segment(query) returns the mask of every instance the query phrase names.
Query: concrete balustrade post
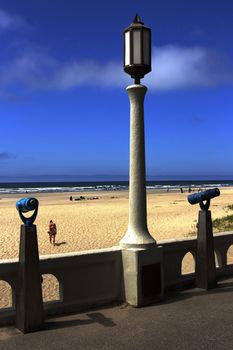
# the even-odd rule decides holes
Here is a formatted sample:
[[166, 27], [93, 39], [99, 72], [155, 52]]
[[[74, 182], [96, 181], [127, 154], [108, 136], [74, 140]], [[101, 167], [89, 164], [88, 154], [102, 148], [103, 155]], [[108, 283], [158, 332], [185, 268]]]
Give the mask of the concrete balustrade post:
[[43, 328], [44, 322], [43, 300], [42, 297], [41, 277], [39, 257], [36, 225], [21, 225], [20, 238], [19, 260], [18, 267], [18, 280], [16, 298], [16, 327], [23, 333], [27, 333], [37, 331]]
[[200, 288], [206, 289], [217, 288], [217, 281], [215, 261], [214, 248], [214, 242], [212, 226], [211, 210], [200, 210], [199, 213], [198, 225], [197, 244], [196, 274], [196, 286]]

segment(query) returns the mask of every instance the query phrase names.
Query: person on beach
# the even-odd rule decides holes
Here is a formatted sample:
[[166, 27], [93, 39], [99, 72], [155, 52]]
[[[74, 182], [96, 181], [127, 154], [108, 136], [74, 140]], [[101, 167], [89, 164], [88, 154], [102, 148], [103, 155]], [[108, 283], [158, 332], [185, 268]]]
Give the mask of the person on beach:
[[49, 226], [49, 230], [48, 232], [51, 245], [52, 243], [55, 247], [55, 239], [57, 232], [56, 224], [51, 220], [50, 219]]

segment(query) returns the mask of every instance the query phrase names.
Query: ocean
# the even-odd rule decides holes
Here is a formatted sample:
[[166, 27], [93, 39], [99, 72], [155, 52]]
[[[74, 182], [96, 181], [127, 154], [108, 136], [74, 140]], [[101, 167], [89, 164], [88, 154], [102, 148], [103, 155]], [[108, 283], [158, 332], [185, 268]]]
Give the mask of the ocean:
[[[19, 194], [42, 193], [67, 192], [76, 192], [111, 191], [128, 190], [130, 184], [126, 181], [113, 181], [111, 182], [30, 182], [0, 183], [0, 195], [7, 194]], [[174, 181], [147, 181], [146, 186], [148, 190], [168, 190], [166, 191], [178, 190], [181, 188], [186, 189], [190, 188], [194, 190], [198, 188], [207, 189], [205, 188], [224, 187], [228, 187], [233, 186], [233, 180], [217, 180], [193, 181], [189, 180], [185, 181], [183, 180], [179, 181], [178, 180]]]

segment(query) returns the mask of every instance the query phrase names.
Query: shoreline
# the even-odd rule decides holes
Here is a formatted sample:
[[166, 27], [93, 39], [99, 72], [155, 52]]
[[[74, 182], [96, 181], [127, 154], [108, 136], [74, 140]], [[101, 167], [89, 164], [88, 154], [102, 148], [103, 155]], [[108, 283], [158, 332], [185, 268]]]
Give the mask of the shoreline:
[[[118, 192], [129, 192], [129, 181], [116, 181], [108, 182], [98, 181], [96, 182], [26, 182], [22, 183], [18, 182], [12, 183], [0, 183], [0, 198], [10, 195], [29, 196], [45, 194], [66, 193], [72, 193], [73, 195], [81, 193]], [[193, 180], [152, 181], [146, 180], [146, 188], [147, 192], [154, 191], [157, 193], [175, 192], [188, 193], [202, 191], [213, 188], [218, 187], [221, 189], [229, 189], [233, 187], [233, 180], [221, 180], [219, 181], [215, 180], [203, 181]]]
[[[70, 195], [74, 196], [79, 196], [83, 195], [88, 196], [92, 195], [93, 196], [96, 194], [105, 196], [109, 194], [117, 193], [121, 193], [121, 194], [129, 192], [129, 188], [125, 189], [103, 190], [97, 190], [99, 189], [94, 190], [86, 191], [88, 190], [81, 191], [83, 190], [77, 191], [57, 191], [27, 192], [24, 191], [15, 193], [0, 193], [0, 200], [5, 198], [18, 197], [18, 196], [25, 197], [33, 196], [33, 195], [42, 197], [49, 196]], [[180, 188], [184, 189], [182, 194], [188, 194], [189, 196], [190, 192], [188, 191], [189, 187], [182, 186], [178, 188], [169, 187], [169, 191], [167, 191], [167, 188], [147, 188], [146, 190], [147, 194], [161, 194], [166, 193], [164, 194], [175, 193], [181, 193]], [[233, 186], [217, 186], [207, 187], [201, 186], [203, 187], [194, 186], [196, 187], [191, 187], [191, 193], [193, 193], [198, 192], [198, 188], [204, 191], [212, 188], [219, 187], [220, 191], [233, 190]]]

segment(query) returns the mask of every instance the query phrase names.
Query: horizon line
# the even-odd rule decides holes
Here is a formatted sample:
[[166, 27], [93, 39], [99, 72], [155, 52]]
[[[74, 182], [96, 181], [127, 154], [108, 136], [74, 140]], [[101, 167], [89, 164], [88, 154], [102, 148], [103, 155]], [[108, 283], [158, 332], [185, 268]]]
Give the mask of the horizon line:
[[[129, 182], [129, 175], [120, 175], [98, 174], [95, 175], [24, 175], [8, 176], [0, 175], [0, 183], [25, 182], [87, 182], [118, 182], [120, 181], [125, 182]], [[225, 175], [147, 175], [146, 178], [146, 182], [151, 181], [233, 181], [233, 176]]]

